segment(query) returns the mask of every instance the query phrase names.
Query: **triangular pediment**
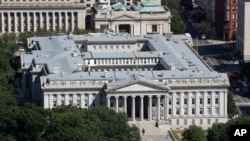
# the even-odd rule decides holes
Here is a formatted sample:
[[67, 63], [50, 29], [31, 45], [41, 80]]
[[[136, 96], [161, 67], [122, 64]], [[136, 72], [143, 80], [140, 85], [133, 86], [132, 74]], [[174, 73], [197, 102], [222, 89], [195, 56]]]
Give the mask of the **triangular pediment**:
[[136, 80], [132, 81], [121, 83], [117, 85], [115, 85], [107, 86], [106, 92], [107, 91], [111, 92], [111, 91], [122, 92], [137, 91], [135, 92], [144, 91], [148, 91], [146, 92], [153, 91], [164, 91], [169, 90], [169, 87], [165, 85], [161, 84], [160, 84], [157, 82], [152, 82], [139, 80]]
[[116, 91], [157, 91], [160, 89], [158, 88], [154, 88], [154, 87], [142, 84], [137, 83], [135, 84], [130, 85], [120, 88], [116, 89]]
[[112, 20], [137, 20], [137, 18], [131, 15], [123, 14], [121, 15], [120, 15], [116, 17], [112, 18]]

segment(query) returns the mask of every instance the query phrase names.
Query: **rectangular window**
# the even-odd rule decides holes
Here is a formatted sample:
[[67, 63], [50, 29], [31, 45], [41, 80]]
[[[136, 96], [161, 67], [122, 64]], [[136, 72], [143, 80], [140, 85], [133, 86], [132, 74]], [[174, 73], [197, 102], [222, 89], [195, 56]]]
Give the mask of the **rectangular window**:
[[188, 109], [186, 108], [184, 108], [184, 114], [186, 115], [188, 113]]
[[187, 119], [184, 119], [184, 125], [187, 125]]
[[56, 101], [53, 101], [53, 107], [56, 107], [57, 106]]
[[215, 98], [215, 104], [219, 104], [219, 98]]
[[176, 108], [176, 114], [179, 115], [180, 113], [180, 109], [178, 108]]
[[173, 104], [172, 103], [172, 99], [169, 99], [168, 102], [169, 105]]
[[210, 114], [211, 114], [211, 108], [207, 108], [207, 113]]
[[179, 120], [177, 118], [176, 123], [178, 126], [179, 124]]
[[200, 125], [204, 124], [203, 123], [203, 119], [200, 119]]
[[180, 99], [177, 98], [176, 100], [176, 104], [179, 105]]
[[71, 100], [69, 100], [69, 105], [72, 106], [73, 106], [73, 101]]
[[203, 108], [200, 108], [200, 114], [203, 114]]
[[218, 123], [219, 122], [218, 119], [215, 119], [215, 123]]
[[195, 104], [195, 98], [192, 98], [192, 104]]
[[207, 104], [211, 104], [211, 99], [209, 98], [207, 98]]
[[211, 119], [207, 119], [207, 123], [210, 124], [211, 124]]
[[184, 98], [184, 104], [187, 104], [187, 98]]
[[192, 119], [192, 123], [194, 126], [195, 122], [195, 119]]
[[219, 108], [215, 108], [215, 113], [218, 114], [219, 114]]
[[168, 111], [169, 116], [170, 115], [172, 114], [172, 110], [170, 108]]
[[88, 100], [85, 100], [85, 107], [88, 107]]
[[64, 100], [62, 100], [61, 103], [62, 106], [66, 105], [65, 104]]
[[80, 104], [80, 100], [77, 100], [77, 104], [76, 104], [79, 108]]
[[157, 32], [157, 25], [152, 25], [152, 32]]
[[195, 108], [192, 108], [192, 114], [195, 114]]
[[203, 98], [200, 98], [200, 104], [203, 104]]

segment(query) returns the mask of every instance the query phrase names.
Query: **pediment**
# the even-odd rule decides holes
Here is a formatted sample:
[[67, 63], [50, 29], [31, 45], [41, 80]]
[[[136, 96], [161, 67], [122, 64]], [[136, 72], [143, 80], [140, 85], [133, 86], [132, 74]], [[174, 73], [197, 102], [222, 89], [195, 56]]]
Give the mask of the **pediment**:
[[116, 17], [112, 18], [112, 20], [137, 20], [137, 18], [131, 15], [123, 14], [124, 15], [120, 15]]
[[137, 81], [139, 80], [135, 81], [129, 82], [115, 86], [108, 87], [106, 91], [112, 92], [110, 91], [121, 92], [127, 92], [132, 91], [130, 92], [138, 91], [136, 92], [143, 91], [148, 91], [146, 92], [153, 91], [164, 91], [169, 90], [169, 87], [164, 85], [155, 84], [154, 82], [149, 82], [139, 81], [141, 80]]

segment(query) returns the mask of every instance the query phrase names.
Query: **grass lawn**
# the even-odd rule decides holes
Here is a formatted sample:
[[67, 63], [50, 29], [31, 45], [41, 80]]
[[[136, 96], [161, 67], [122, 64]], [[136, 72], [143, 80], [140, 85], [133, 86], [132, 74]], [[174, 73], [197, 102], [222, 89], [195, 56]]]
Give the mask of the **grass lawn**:
[[178, 141], [182, 141], [182, 135], [183, 131], [181, 130], [171, 130], [171, 131], [173, 134], [176, 140], [177, 139]]

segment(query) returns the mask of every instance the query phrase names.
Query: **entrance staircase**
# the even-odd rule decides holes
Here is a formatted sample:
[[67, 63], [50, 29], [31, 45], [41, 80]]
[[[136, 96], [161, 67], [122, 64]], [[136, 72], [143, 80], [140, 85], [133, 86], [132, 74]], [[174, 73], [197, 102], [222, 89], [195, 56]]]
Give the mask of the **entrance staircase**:
[[[135, 122], [129, 121], [130, 126], [131, 125], [135, 125], [139, 128], [141, 135], [142, 141], [172, 141], [171, 137], [169, 136], [168, 131], [169, 129], [164, 128], [163, 130], [161, 127], [161, 123], [160, 121], [159, 127], [155, 127], [156, 121], [133, 121]], [[142, 128], [143, 129], [145, 130], [145, 134], [143, 136], [142, 132]]]

